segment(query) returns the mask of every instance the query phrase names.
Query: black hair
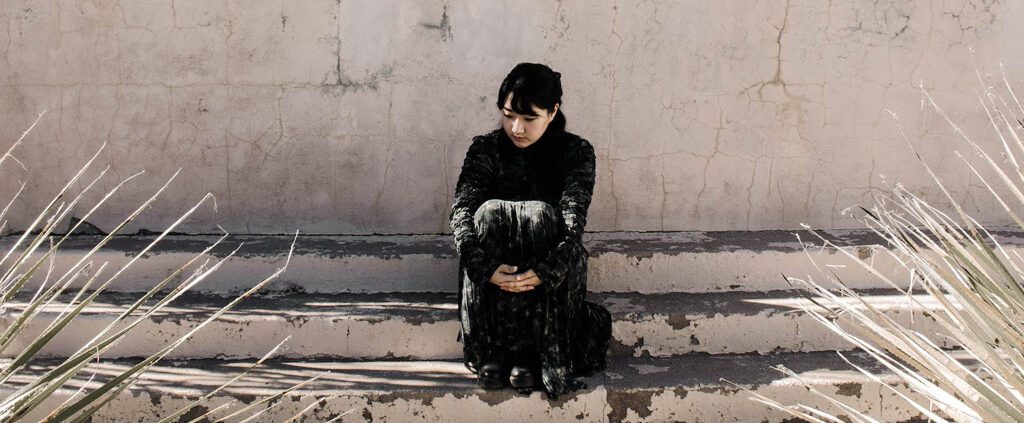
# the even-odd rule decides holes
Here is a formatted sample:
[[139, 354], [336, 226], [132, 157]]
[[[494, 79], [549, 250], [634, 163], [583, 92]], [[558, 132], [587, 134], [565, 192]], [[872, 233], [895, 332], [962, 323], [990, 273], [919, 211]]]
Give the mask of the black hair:
[[519, 63], [509, 73], [500, 86], [496, 104], [499, 109], [503, 109], [505, 102], [509, 95], [512, 95], [511, 109], [518, 114], [536, 116], [533, 110], [533, 105], [545, 110], [552, 111], [557, 103], [560, 107], [548, 128], [563, 132], [567, 123], [561, 107], [562, 88], [559, 73], [542, 64], [532, 63]]

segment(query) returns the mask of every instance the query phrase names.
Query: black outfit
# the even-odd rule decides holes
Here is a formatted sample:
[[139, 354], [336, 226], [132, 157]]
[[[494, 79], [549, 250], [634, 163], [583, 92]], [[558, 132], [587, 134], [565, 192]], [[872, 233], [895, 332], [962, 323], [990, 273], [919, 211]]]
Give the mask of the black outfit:
[[[536, 142], [525, 148], [517, 148], [501, 128], [490, 133], [475, 137], [467, 153], [455, 191], [450, 221], [460, 259], [459, 274], [461, 331], [465, 364], [474, 372], [484, 364], [510, 354], [518, 359], [534, 357], [540, 365], [542, 382], [549, 397], [583, 387], [575, 377], [603, 369], [611, 330], [610, 315], [604, 308], [586, 301], [587, 253], [581, 240], [595, 181], [595, 154], [589, 142], [571, 133], [551, 128]], [[500, 264], [517, 265], [520, 272], [533, 268], [543, 283], [527, 293], [508, 293], [487, 281]]]

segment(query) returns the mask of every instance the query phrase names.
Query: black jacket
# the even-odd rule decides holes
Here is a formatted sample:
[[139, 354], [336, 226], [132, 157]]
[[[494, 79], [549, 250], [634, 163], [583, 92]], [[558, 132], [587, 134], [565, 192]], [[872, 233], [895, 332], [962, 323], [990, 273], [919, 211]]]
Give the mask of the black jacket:
[[475, 137], [467, 152], [454, 194], [454, 201], [449, 218], [460, 260], [460, 267], [466, 270], [471, 281], [476, 284], [485, 283], [501, 263], [485, 254], [475, 233], [473, 219], [477, 208], [488, 199], [514, 200], [538, 200], [547, 202], [560, 211], [563, 224], [560, 243], [548, 258], [537, 264], [535, 270], [542, 281], [558, 286], [562, 282], [576, 254], [586, 254], [582, 241], [588, 208], [590, 204], [595, 183], [595, 154], [590, 142], [576, 135], [565, 131], [548, 130], [538, 141], [526, 148], [517, 148], [500, 127], [487, 134]]

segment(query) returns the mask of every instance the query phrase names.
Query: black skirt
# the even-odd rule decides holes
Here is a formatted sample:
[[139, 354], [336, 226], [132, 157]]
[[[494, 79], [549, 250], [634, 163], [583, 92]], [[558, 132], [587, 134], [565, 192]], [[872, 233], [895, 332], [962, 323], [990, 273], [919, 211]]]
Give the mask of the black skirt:
[[[471, 281], [464, 267], [460, 265], [460, 337], [464, 345], [464, 359], [467, 367], [473, 371], [487, 362], [510, 360], [521, 363], [538, 363], [546, 392], [551, 397], [584, 387], [577, 378], [605, 368], [608, 345], [611, 333], [610, 314], [602, 306], [586, 301], [587, 254], [581, 240], [576, 240], [564, 280], [545, 280], [533, 290], [520, 293], [507, 292], [490, 283], [475, 284]], [[547, 203], [536, 201], [513, 201], [489, 200], [479, 207], [474, 217], [476, 232], [486, 252], [505, 264], [517, 266], [519, 272], [527, 270], [546, 257], [562, 237], [559, 213]]]

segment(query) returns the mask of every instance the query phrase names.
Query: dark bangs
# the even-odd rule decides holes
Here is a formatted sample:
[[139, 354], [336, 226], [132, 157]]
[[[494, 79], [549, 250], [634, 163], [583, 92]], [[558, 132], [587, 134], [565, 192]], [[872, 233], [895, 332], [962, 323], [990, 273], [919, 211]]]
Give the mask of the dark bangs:
[[501, 109], [509, 95], [512, 95], [511, 109], [518, 114], [537, 116], [533, 111], [533, 105], [546, 110], [552, 110], [556, 104], [561, 103], [562, 91], [560, 80], [560, 74], [541, 64], [527, 63], [520, 63], [510, 72], [500, 86], [497, 101], [497, 107]]
[[532, 108], [535, 103], [538, 107], [545, 108], [531, 97], [535, 91], [534, 87], [528, 87], [526, 79], [518, 79], [509, 87], [508, 92], [500, 93], [501, 102], [499, 108], [503, 107], [508, 95], [512, 94], [511, 109], [518, 114], [532, 116], [538, 116]]
[[[533, 110], [533, 106], [549, 111], [554, 110], [556, 104], [561, 106], [562, 89], [559, 73], [542, 64], [530, 63], [520, 63], [513, 68], [503, 81], [500, 87], [496, 104], [499, 109], [503, 109], [508, 96], [512, 95], [511, 107], [513, 112], [523, 115], [538, 116]], [[551, 124], [553, 128], [560, 131], [565, 129], [565, 118], [560, 107], [554, 119]]]

